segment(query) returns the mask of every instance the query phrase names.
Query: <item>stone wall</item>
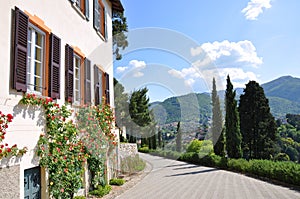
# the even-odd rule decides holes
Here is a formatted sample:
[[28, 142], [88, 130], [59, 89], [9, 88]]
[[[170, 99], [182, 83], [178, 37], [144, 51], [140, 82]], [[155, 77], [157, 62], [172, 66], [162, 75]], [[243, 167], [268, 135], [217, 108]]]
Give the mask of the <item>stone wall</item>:
[[119, 148], [119, 154], [120, 158], [124, 158], [130, 156], [134, 156], [138, 153], [137, 144], [129, 143], [120, 143]]
[[1, 188], [0, 195], [0, 199], [19, 199], [20, 197], [20, 166], [18, 165], [19, 166], [14, 166], [10, 167], [0, 168], [0, 184]]

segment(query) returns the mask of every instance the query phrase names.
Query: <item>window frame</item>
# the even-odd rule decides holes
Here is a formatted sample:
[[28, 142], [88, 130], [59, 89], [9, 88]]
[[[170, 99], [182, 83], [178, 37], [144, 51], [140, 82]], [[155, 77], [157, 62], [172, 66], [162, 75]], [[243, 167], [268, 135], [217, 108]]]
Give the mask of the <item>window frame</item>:
[[[47, 76], [45, 73], [46, 71], [46, 54], [47, 48], [49, 48], [50, 47], [46, 45], [46, 38], [47, 36], [45, 32], [30, 22], [29, 22], [28, 26], [27, 37], [27, 61], [26, 72], [27, 78], [26, 82], [27, 88], [27, 93], [32, 93], [43, 96], [45, 92], [46, 87], [45, 80]], [[36, 72], [32, 75], [32, 71], [36, 71], [35, 70], [35, 65], [37, 62], [37, 60], [31, 56], [36, 56], [36, 48], [38, 47], [41, 49], [42, 53], [41, 52], [40, 75], [40, 85], [36, 85], [35, 82], [35, 78], [37, 77]], [[36, 39], [37, 38], [33, 37], [36, 32], [42, 36], [42, 41], [41, 46], [37, 46], [36, 43]], [[30, 29], [34, 31], [35, 32], [31, 32]], [[33, 45], [33, 41], [35, 42]], [[28, 39], [31, 38], [31, 40]]]
[[[74, 61], [73, 62], [73, 101], [74, 105], [80, 105], [83, 97], [82, 96], [82, 63], [82, 59], [80, 55], [76, 54], [76, 52], [74, 52], [73, 57]], [[76, 74], [76, 70], [77, 68], [78, 72]], [[78, 84], [77, 86], [77, 90], [76, 88], [76, 84]], [[77, 97], [77, 93], [78, 91], [78, 95]], [[78, 77], [75, 76], [78, 75]]]

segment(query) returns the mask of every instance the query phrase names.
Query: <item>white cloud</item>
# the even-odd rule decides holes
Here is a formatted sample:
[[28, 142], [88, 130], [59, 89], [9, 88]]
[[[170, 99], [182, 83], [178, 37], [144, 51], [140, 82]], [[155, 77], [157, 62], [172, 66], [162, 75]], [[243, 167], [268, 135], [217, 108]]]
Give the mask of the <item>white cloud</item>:
[[229, 75], [233, 85], [236, 88], [240, 87], [244, 87], [247, 82], [251, 80], [258, 81], [258, 74], [257, 76], [254, 72], [248, 71], [244, 71], [243, 69], [239, 68], [224, 68], [219, 70], [219, 73], [222, 79], [226, 79], [227, 75]]
[[186, 86], [190, 86], [191, 87], [195, 82], [195, 80], [191, 78], [188, 79], [184, 81], [184, 82]]
[[140, 77], [144, 76], [144, 73], [143, 73], [139, 71], [135, 71], [133, 75], [133, 77], [137, 77], [135, 78]]
[[262, 13], [264, 8], [267, 9], [271, 8], [271, 0], [250, 0], [252, 1], [248, 2], [247, 7], [246, 7], [241, 11], [245, 16], [247, 20], [257, 20], [257, 17]]
[[128, 69], [128, 67], [117, 67], [116, 72], [118, 73], [122, 73]]
[[258, 67], [258, 65], [262, 64], [262, 58], [257, 56], [256, 49], [252, 42], [247, 40], [236, 42], [230, 42], [227, 40], [225, 40], [221, 42], [216, 41], [212, 43], [205, 43], [201, 45], [201, 47], [215, 63], [218, 67], [227, 67], [235, 65], [234, 66], [236, 67], [249, 65], [254, 67]]
[[199, 46], [200, 47], [192, 48], [191, 49], [191, 54], [192, 56], [196, 56], [202, 54], [204, 52], [202, 48]]
[[146, 63], [143, 61], [135, 60], [131, 60], [129, 63], [129, 65], [133, 67], [133, 68], [137, 68], [142, 69], [146, 67]]
[[168, 71], [169, 74], [175, 77], [180, 79], [184, 78], [183, 74], [181, 73], [182, 72], [174, 69], [172, 69]]

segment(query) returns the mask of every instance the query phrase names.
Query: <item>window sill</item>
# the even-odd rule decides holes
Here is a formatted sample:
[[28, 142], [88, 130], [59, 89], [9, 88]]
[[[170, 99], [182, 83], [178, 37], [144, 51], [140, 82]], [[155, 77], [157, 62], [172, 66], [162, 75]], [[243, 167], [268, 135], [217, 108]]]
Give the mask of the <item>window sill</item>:
[[96, 31], [97, 35], [105, 42], [107, 42], [107, 40], [97, 29]]
[[77, 3], [72, 3], [72, 6], [81, 17], [85, 20], [87, 20], [87, 19], [80, 9], [78, 7], [76, 4]]

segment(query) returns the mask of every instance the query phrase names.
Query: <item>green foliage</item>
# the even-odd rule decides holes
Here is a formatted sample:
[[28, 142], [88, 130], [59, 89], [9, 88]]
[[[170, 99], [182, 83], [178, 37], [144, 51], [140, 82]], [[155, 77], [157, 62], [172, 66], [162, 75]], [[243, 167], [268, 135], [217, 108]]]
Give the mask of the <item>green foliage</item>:
[[287, 122], [297, 128], [297, 130], [300, 130], [300, 114], [296, 115], [297, 114], [288, 114], [286, 115], [287, 121]]
[[[242, 136], [240, 130], [240, 124], [238, 112], [237, 107], [237, 102], [235, 98], [236, 94], [236, 91], [233, 91], [233, 87], [228, 74], [227, 79], [227, 85], [225, 95], [225, 107], [226, 111], [225, 120], [225, 128], [226, 146], [226, 150], [229, 158], [241, 158], [242, 156], [242, 148], [241, 150]], [[221, 153], [219, 153], [214, 152], [218, 155]]]
[[278, 138], [277, 135], [276, 124], [274, 118], [270, 112], [270, 108], [268, 102], [268, 100], [265, 96], [263, 88], [255, 81], [250, 81], [246, 86], [244, 90], [244, 94], [240, 98], [239, 112], [240, 114], [240, 126], [242, 134], [243, 140], [242, 144], [244, 156], [248, 159], [269, 159], [276, 154], [276, 142]]
[[142, 147], [141, 147], [137, 150], [140, 152], [145, 153], [149, 153], [150, 151], [149, 147], [148, 146], [144, 146]]
[[223, 129], [223, 120], [222, 113], [220, 105], [220, 101], [219, 97], [217, 93], [216, 86], [215, 78], [213, 78], [212, 98], [212, 120], [211, 131], [214, 148], [214, 152], [219, 155], [225, 155], [224, 152], [224, 137], [222, 129]]
[[113, 54], [115, 55], [117, 61], [118, 60], [122, 59], [122, 56], [120, 52], [120, 49], [124, 50], [128, 45], [127, 36], [125, 33], [128, 32], [127, 20], [123, 13], [124, 12], [119, 12], [115, 11], [114, 10], [112, 19], [113, 37], [113, 44], [114, 50]]
[[176, 142], [176, 150], [177, 152], [181, 152], [182, 148], [182, 133], [180, 127], [180, 120], [177, 125], [177, 129]]
[[129, 156], [125, 158], [121, 159], [121, 172], [124, 173], [131, 174], [144, 170], [146, 163], [140, 158], [138, 154], [134, 155], [136, 156]]
[[188, 146], [186, 151], [189, 153], [190, 152], [192, 152], [199, 153], [201, 148], [203, 144], [203, 141], [202, 141], [195, 139], [196, 140], [192, 140]]
[[229, 170], [236, 171], [244, 173], [246, 173], [249, 169], [251, 165], [250, 165], [249, 161], [248, 161], [244, 159], [229, 159], [227, 163], [227, 166]]
[[109, 194], [110, 190], [111, 192], [112, 187], [110, 185], [100, 186], [100, 184], [97, 188], [97, 189], [94, 190], [89, 192], [90, 195], [93, 195], [99, 197], [103, 197], [105, 195]]
[[73, 197], [73, 199], [86, 199], [86, 197], [84, 196], [77, 196]]
[[279, 161], [290, 161], [290, 159], [288, 155], [284, 153], [278, 153], [274, 158], [274, 160]]
[[126, 180], [122, 179], [117, 178], [119, 179], [114, 178], [110, 180], [109, 184], [111, 185], [115, 185], [120, 186], [124, 184], [126, 182], [124, 181]]

